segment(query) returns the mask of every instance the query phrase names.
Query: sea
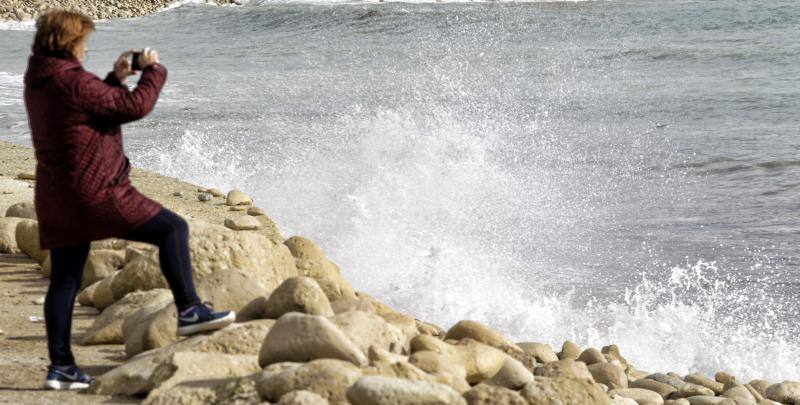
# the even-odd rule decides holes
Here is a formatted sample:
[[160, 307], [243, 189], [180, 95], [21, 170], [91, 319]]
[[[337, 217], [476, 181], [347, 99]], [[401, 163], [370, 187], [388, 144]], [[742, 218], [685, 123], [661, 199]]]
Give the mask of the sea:
[[[545, 342], [559, 350], [564, 339], [595, 348], [614, 343], [638, 369], [654, 372], [731, 372], [743, 380], [759, 378], [775, 381], [800, 378], [800, 2], [792, 0], [493, 1], [250, 1], [242, 5], [220, 6], [187, 2], [146, 17], [97, 22], [85, 67], [103, 78], [122, 50], [156, 48], [170, 75], [155, 110], [145, 119], [124, 126], [125, 148], [134, 165], [205, 186], [246, 191], [278, 224], [285, 236], [303, 235], [317, 242], [354, 286], [403, 311], [446, 328], [463, 318], [483, 322], [517, 341]], [[21, 84], [34, 31], [33, 22], [0, 23], [0, 140], [31, 145]]]

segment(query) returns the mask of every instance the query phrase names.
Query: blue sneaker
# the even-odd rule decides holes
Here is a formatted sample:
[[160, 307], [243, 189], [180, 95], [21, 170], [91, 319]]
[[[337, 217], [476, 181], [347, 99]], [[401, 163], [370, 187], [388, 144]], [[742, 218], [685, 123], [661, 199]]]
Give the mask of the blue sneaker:
[[231, 311], [215, 312], [209, 305], [203, 304], [196, 304], [182, 311], [178, 315], [178, 324], [177, 335], [184, 336], [206, 331], [210, 331], [220, 329], [234, 322], [236, 317], [235, 312]]
[[83, 372], [80, 368], [75, 365], [71, 365], [69, 366], [51, 366], [50, 365], [45, 383], [45, 388], [53, 390], [69, 390], [88, 389], [94, 379]]

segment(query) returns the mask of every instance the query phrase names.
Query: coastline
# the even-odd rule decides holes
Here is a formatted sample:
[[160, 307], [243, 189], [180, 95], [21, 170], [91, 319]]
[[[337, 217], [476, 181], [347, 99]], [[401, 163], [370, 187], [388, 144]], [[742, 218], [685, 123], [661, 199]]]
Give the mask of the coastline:
[[[78, 11], [89, 16], [94, 20], [139, 17], [163, 10], [180, 1], [178, 0], [119, 0], [115, 1], [91, 0], [84, 1], [76, 0], [36, 0], [32, 1], [18, 0], [8, 0], [6, 4], [0, 5], [0, 21], [16, 21], [20, 22], [34, 20], [40, 15], [51, 9], [66, 9]], [[235, 0], [206, 0], [207, 2], [222, 5], [235, 3]]]

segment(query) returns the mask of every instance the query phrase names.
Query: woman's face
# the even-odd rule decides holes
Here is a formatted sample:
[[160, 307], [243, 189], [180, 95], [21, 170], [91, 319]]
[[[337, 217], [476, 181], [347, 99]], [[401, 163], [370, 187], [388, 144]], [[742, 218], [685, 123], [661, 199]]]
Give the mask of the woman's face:
[[75, 48], [73, 54], [82, 64], [85, 60], [87, 54], [89, 50], [88, 47], [88, 35], [83, 38], [80, 42]]

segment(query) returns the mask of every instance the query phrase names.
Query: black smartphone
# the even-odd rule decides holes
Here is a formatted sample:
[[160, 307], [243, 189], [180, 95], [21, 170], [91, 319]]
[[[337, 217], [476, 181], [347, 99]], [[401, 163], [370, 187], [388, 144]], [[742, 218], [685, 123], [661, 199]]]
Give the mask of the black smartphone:
[[141, 69], [140, 60], [143, 53], [144, 52], [138, 51], [136, 51], [132, 53], [132, 57], [131, 68], [133, 71], [140, 71]]

